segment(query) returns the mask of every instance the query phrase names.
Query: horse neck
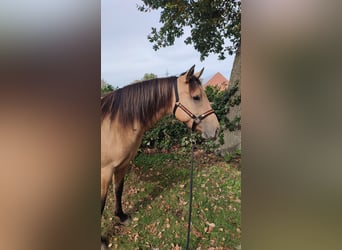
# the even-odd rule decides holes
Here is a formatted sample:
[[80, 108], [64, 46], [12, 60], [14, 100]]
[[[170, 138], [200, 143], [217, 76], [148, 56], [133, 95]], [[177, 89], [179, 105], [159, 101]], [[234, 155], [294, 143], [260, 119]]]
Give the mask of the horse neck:
[[164, 117], [169, 115], [173, 113], [173, 109], [175, 104], [176, 96], [175, 98], [175, 93], [173, 90], [173, 94], [171, 96], [172, 100], [171, 101], [172, 104], [171, 107], [162, 107], [158, 110], [154, 116], [154, 118], [149, 125], [144, 128], [143, 129], [143, 133], [144, 133], [149, 129], [152, 127], [160, 120]]
[[164, 117], [168, 116], [168, 115], [172, 114], [172, 110], [173, 108], [170, 109], [166, 108], [162, 108], [160, 111], [155, 114], [154, 118], [151, 123], [147, 126], [143, 128], [142, 129], [143, 133], [144, 133], [152, 127], [160, 120]]

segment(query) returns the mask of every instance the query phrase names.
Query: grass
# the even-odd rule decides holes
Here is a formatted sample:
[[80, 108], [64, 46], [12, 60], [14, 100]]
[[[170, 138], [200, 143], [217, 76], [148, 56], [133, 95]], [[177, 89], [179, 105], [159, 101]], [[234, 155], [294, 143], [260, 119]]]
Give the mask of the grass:
[[[111, 249], [184, 249], [186, 242], [189, 194], [189, 175], [190, 159], [189, 154], [179, 153], [163, 154], [159, 153], [149, 154], [140, 153], [136, 158], [130, 169], [126, 179], [123, 198], [124, 211], [129, 213], [132, 217], [132, 223], [128, 226], [118, 225], [118, 219], [113, 215], [114, 207], [114, 199], [112, 191], [107, 198], [107, 202], [101, 224], [102, 228], [102, 234], [107, 237]], [[241, 176], [237, 163], [230, 165], [222, 159], [212, 155], [206, 155], [202, 152], [198, 151], [195, 156], [195, 162], [193, 198], [193, 204], [191, 240], [190, 249], [197, 249], [236, 249], [240, 247], [241, 235], [240, 217], [241, 213]]]

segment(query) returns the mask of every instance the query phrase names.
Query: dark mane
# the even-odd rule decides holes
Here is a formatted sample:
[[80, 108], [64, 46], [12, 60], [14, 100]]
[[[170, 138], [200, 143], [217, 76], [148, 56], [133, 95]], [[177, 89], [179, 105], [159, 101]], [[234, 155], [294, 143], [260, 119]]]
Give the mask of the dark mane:
[[101, 123], [108, 114], [112, 120], [118, 115], [119, 122], [124, 126], [132, 126], [135, 121], [147, 127], [155, 117], [156, 114], [163, 109], [167, 108], [171, 108], [173, 91], [174, 91], [174, 86], [177, 82], [177, 77], [173, 76], [172, 77], [158, 78], [135, 83], [116, 90], [108, 94], [101, 98]]

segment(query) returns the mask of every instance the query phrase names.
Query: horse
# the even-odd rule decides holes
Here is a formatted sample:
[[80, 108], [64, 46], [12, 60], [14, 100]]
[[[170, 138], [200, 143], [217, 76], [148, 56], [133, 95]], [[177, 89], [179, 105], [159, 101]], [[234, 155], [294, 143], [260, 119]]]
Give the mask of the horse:
[[124, 213], [122, 207], [122, 196], [124, 184], [124, 179], [129, 165], [136, 155], [144, 134], [152, 126], [163, 117], [173, 113], [178, 120], [184, 123], [194, 131], [201, 133], [202, 137], [206, 139], [212, 139], [216, 138], [219, 132], [219, 122], [201, 85], [200, 76], [202, 75], [204, 68], [198, 72], [194, 74], [195, 64], [190, 69], [178, 77], [174, 76], [169, 77], [152, 79], [131, 84], [107, 94], [101, 98], [101, 215], [102, 215], [105, 205], [109, 185], [112, 180], [113, 186], [113, 190], [116, 199], [115, 206], [115, 216], [119, 217], [121, 224], [127, 225], [130, 221], [130, 216]]

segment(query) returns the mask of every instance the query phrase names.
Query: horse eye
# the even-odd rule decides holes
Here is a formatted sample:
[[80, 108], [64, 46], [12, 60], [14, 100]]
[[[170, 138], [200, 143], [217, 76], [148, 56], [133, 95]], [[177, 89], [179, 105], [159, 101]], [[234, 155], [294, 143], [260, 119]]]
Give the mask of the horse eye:
[[200, 96], [198, 95], [194, 96], [193, 95], [193, 100], [198, 101], [200, 100]]

